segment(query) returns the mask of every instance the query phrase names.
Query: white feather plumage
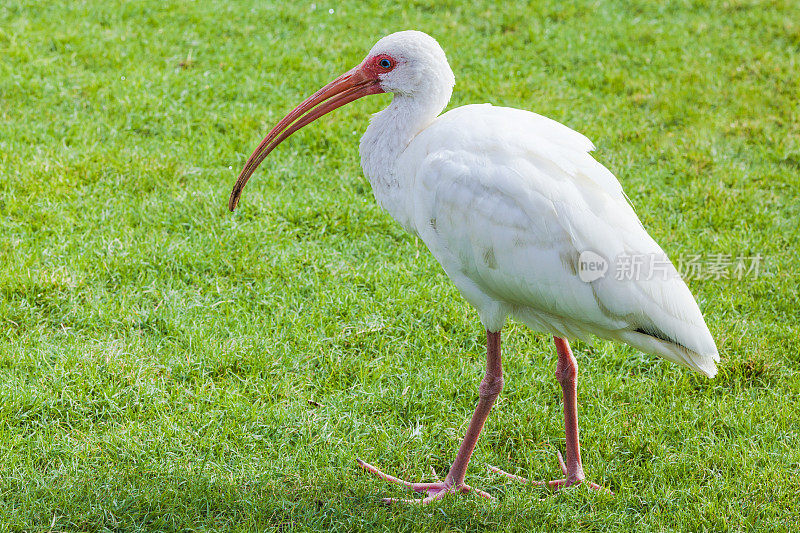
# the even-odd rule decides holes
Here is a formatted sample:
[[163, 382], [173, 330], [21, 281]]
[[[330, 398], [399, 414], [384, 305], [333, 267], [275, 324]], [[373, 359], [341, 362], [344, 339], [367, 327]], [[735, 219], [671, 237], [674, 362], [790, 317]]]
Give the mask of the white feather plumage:
[[[402, 86], [390, 105], [374, 117], [361, 142], [362, 165], [379, 203], [404, 227], [422, 239], [467, 300], [477, 309], [485, 327], [498, 332], [509, 315], [519, 319], [533, 329], [572, 339], [590, 340], [592, 335], [623, 342], [714, 377], [718, 352], [693, 296], [660, 247], [643, 228], [614, 175], [588, 154], [595, 147], [586, 137], [551, 119], [530, 112], [485, 104], [460, 107], [437, 117], [449, 100], [454, 79], [443, 53], [433, 39], [418, 32], [399, 32], [379, 41], [369, 55], [391, 50], [402, 64], [381, 83], [389, 89]], [[587, 249], [611, 260], [623, 254], [658, 257], [665, 272], [647, 279], [619, 280], [612, 273], [587, 284], [578, 275], [578, 257]]]

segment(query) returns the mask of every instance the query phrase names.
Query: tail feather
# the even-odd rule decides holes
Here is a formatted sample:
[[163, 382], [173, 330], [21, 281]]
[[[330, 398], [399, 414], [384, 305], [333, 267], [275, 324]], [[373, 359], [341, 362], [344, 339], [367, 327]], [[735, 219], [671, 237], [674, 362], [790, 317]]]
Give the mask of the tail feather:
[[[654, 354], [676, 363], [686, 366], [712, 379], [717, 373], [717, 364], [720, 358], [710, 333], [705, 341], [706, 348], [702, 353], [688, 348], [679, 344], [658, 338], [641, 332], [626, 330], [614, 332], [613, 337], [617, 340], [624, 342], [644, 352]], [[710, 346], [707, 345], [710, 339]]]

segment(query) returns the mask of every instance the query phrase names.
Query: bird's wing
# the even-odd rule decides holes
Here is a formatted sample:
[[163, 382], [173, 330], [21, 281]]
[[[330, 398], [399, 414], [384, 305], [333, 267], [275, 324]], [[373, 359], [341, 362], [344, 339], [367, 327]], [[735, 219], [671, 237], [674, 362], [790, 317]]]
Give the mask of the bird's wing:
[[[412, 176], [415, 229], [467, 299], [476, 306], [485, 322], [492, 322], [492, 309], [503, 309], [548, 331], [570, 337], [585, 337], [590, 333], [623, 341], [643, 350], [658, 354], [710, 375], [715, 372], [716, 347], [693, 297], [664, 252], [644, 230], [615, 177], [587, 153], [594, 147], [585, 137], [556, 122], [525, 111], [483, 105], [460, 108], [442, 116], [413, 140], [400, 161]], [[607, 261], [609, 270], [596, 280], [582, 281], [580, 263], [583, 253], [593, 253]], [[618, 273], [620, 258], [638, 258], [639, 267], [658, 262], [658, 271]]]

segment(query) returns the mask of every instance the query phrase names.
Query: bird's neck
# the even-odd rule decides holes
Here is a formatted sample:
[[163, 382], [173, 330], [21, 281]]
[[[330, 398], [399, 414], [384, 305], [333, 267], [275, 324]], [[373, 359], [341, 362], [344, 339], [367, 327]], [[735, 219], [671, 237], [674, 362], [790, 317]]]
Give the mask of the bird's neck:
[[404, 194], [411, 178], [398, 167], [398, 160], [403, 152], [416, 135], [426, 128], [442, 111], [449, 101], [450, 90], [442, 92], [432, 91], [423, 96], [411, 96], [396, 94], [388, 107], [373, 116], [360, 144], [361, 163], [365, 175], [370, 182], [377, 202], [405, 227], [408, 228], [409, 207], [405, 203], [408, 195]]

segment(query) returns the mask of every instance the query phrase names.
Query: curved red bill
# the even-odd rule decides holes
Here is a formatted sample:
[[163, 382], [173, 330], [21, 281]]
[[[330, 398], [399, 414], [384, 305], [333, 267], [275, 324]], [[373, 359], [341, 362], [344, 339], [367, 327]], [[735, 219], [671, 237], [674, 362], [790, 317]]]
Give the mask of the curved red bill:
[[362, 97], [383, 92], [379, 84], [379, 80], [359, 66], [340, 76], [320, 89], [304, 101], [283, 118], [267, 135], [248, 159], [235, 184], [229, 199], [228, 207], [232, 211], [236, 208], [245, 185], [260, 164], [275, 147], [295, 132], [327, 113], [335, 109]]

